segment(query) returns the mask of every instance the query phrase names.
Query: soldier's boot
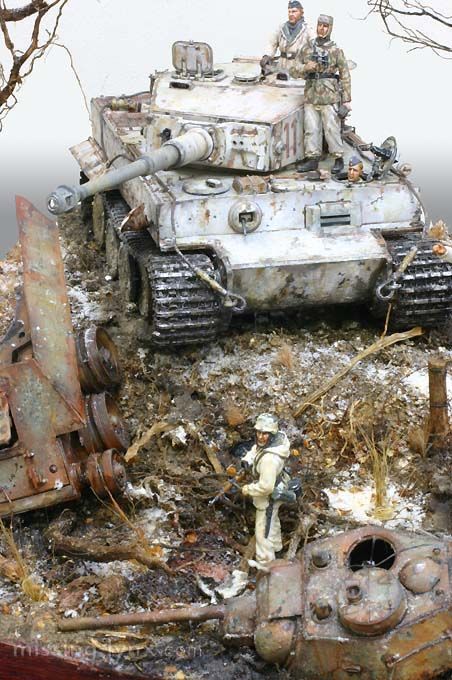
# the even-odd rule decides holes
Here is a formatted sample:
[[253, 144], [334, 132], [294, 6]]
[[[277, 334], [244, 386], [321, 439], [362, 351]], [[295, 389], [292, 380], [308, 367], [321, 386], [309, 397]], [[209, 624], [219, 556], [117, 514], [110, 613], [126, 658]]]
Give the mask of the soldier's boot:
[[331, 173], [334, 175], [336, 175], [340, 173], [344, 170], [344, 162], [343, 157], [336, 157]]
[[310, 158], [306, 158], [304, 159], [296, 165], [297, 172], [304, 173], [317, 170], [318, 168], [320, 157], [312, 157]]

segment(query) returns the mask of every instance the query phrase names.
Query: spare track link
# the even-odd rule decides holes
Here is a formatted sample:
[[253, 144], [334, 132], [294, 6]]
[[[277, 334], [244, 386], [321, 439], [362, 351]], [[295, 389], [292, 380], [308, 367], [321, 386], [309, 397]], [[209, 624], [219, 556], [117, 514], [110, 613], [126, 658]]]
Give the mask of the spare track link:
[[393, 271], [397, 270], [403, 259], [414, 246], [418, 247], [418, 252], [414, 260], [398, 281], [400, 287], [397, 291], [392, 314], [392, 322], [394, 326], [403, 327], [418, 325], [426, 327], [437, 327], [443, 325], [450, 319], [452, 312], [452, 264], [445, 262], [432, 253], [432, 247], [435, 242], [429, 239], [418, 239], [408, 238], [387, 243], [393, 260]]
[[[221, 305], [215, 293], [197, 277], [193, 270], [176, 254], [163, 254], [158, 251], [148, 231], [127, 231], [121, 234], [117, 228], [118, 238], [129, 247], [132, 257], [142, 264], [147, 272], [151, 296], [150, 322], [151, 326], [151, 340], [155, 346], [163, 348], [205, 344], [215, 339], [221, 326]], [[109, 192], [105, 198], [108, 214], [124, 218], [124, 210], [128, 211], [128, 207], [118, 192]], [[215, 278], [216, 273], [212, 260], [205, 254], [184, 253], [192, 265], [207, 273], [210, 277]]]

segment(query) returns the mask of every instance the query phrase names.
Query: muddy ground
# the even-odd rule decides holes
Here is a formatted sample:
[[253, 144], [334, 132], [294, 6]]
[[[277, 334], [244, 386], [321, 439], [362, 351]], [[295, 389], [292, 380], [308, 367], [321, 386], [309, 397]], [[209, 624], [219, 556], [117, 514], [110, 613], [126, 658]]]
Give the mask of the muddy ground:
[[[0, 600], [2, 637], [46, 646], [54, 651], [148, 677], [234, 679], [285, 678], [285, 671], [263, 664], [252, 650], [229, 650], [221, 644], [216, 624], [168, 626], [122, 633], [113, 637], [97, 632], [64, 635], [55, 632], [55, 618], [131, 611], [222, 600], [216, 589], [226, 584], [234, 570], [248, 570], [246, 545], [253, 533], [253, 509], [236, 493], [210, 507], [207, 502], [221, 491], [224, 480], [212, 468], [214, 458], [225, 467], [236, 460], [234, 445], [252, 438], [254, 418], [263, 411], [276, 412], [292, 444], [292, 472], [303, 480], [303, 495], [298, 507], [282, 510], [286, 550], [327, 534], [370, 523], [443, 535], [451, 533], [450, 457], [447, 450], [433, 452], [425, 439], [428, 404], [427, 359], [440, 353], [451, 359], [450, 329], [432, 332], [390, 347], [364, 360], [298, 418], [293, 416], [300, 403], [381, 336], [382, 330], [362, 309], [326, 309], [308, 314], [243, 317], [217, 342], [201, 349], [164, 353], [154, 351], [146, 342], [147, 327], [133, 307], [123, 310], [117, 283], [106, 276], [104, 255], [85, 236], [78, 215], [61, 220], [62, 244], [75, 329], [104, 324], [119, 347], [125, 380], [116, 396], [135, 442], [155, 424], [166, 424], [165, 431], [152, 437], [129, 462], [129, 498], [120, 501], [120, 509], [87, 493], [79, 504], [53, 508], [13, 519], [11, 531], [30, 579], [25, 583], [18, 573], [7, 532], [0, 540]], [[58, 528], [92, 546], [132, 541], [171, 570], [150, 569], [136, 560], [105, 562], [58, 554], [50, 539]], [[14, 288], [20, 277], [20, 252], [16, 248], [0, 266], [0, 336], [7, 328], [14, 309]], [[383, 458], [389, 468], [380, 507], [376, 508], [375, 473]], [[252, 570], [247, 588], [254, 588]]]

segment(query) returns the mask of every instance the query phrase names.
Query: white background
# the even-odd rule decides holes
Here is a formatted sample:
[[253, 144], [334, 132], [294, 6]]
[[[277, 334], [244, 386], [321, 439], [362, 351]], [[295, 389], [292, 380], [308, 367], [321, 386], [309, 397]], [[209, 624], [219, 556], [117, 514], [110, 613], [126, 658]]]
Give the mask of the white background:
[[[362, 138], [379, 144], [390, 134], [398, 139], [401, 160], [413, 164], [415, 181], [420, 187], [431, 219], [444, 218], [452, 225], [452, 145], [450, 129], [452, 94], [452, 63], [426, 51], [408, 52], [407, 45], [388, 39], [377, 16], [362, 21], [367, 12], [366, 0], [324, 0], [320, 3], [305, 0], [305, 17], [313, 27], [320, 12], [335, 15], [334, 39], [358, 66], [352, 73], [353, 122]], [[242, 0], [70, 0], [65, 10], [58, 39], [70, 49], [87, 97], [105, 94], [133, 93], [148, 88], [148, 75], [155, 70], [169, 67], [171, 63], [171, 44], [178, 39], [207, 41], [212, 45], [216, 62], [229, 61], [235, 55], [261, 55], [272, 31], [286, 16], [286, 0], [269, 2]], [[59, 184], [78, 182], [78, 167], [66, 149], [89, 136], [89, 121], [76, 80], [70, 68], [67, 53], [54, 46], [47, 56], [39, 62], [19, 93], [19, 104], [5, 121], [0, 137], [0, 256], [16, 240], [14, 193], [25, 195], [43, 209], [46, 195]], [[15, 39], [19, 47], [28, 24], [21, 21], [15, 29]], [[0, 47], [0, 63], [5, 61], [5, 50]], [[9, 1], [8, 6], [23, 5]]]

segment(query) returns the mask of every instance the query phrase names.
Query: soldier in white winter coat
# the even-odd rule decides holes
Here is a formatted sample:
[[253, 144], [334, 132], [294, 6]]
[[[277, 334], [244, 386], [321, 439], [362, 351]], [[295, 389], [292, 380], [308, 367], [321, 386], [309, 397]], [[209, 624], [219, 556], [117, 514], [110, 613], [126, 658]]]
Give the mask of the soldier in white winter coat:
[[285, 433], [279, 431], [277, 418], [270, 414], [263, 414], [258, 417], [255, 425], [256, 435], [256, 442], [242, 460], [244, 464], [250, 467], [254, 482], [242, 486], [242, 493], [252, 498], [256, 511], [255, 529], [256, 547], [256, 566], [265, 568], [269, 563], [275, 559], [275, 553], [282, 549], [281, 528], [278, 513], [282, 502], [271, 498], [276, 486], [280, 487], [288, 482], [288, 476], [283, 469], [290, 455], [290, 446], [289, 441]]
[[[261, 61], [261, 67], [265, 71], [273, 65], [279, 70], [289, 70], [290, 68], [301, 51], [307, 44], [310, 39], [314, 38], [314, 34], [307, 24], [304, 18], [304, 11], [301, 3], [296, 0], [290, 0], [288, 7], [288, 20], [282, 24], [272, 36], [268, 45], [266, 53]], [[276, 70], [274, 67], [270, 70]]]

